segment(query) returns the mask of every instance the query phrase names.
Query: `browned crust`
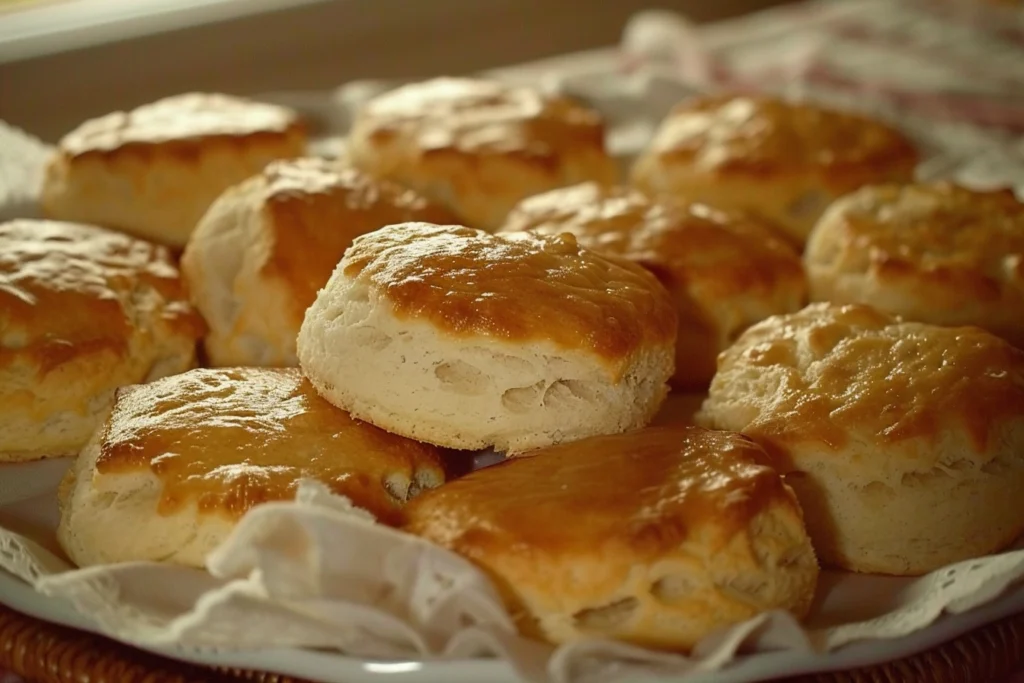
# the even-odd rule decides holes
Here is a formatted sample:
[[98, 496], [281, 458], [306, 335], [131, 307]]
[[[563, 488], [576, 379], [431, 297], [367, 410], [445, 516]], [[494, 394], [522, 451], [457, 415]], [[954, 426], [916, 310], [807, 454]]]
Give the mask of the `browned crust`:
[[143, 289], [153, 289], [164, 299], [160, 314], [173, 333], [195, 339], [204, 334], [205, 324], [189, 303], [174, 259], [169, 249], [121, 234], [85, 225], [49, 221], [21, 220], [0, 224], [0, 319], [3, 323], [5, 342], [0, 354], [0, 367], [29, 362], [42, 377], [77, 359], [107, 354], [120, 358], [126, 355], [135, 324], [133, 295]]
[[117, 112], [87, 121], [61, 139], [58, 151], [68, 164], [86, 158], [113, 160], [128, 158], [149, 160], [154, 157], [174, 158], [184, 163], [197, 163], [201, 156], [218, 147], [227, 147], [237, 151], [264, 146], [303, 144], [305, 140], [305, 126], [295, 113], [285, 108], [222, 95], [191, 93], [164, 99], [128, 112]]
[[388, 475], [403, 474], [412, 482], [418, 470], [432, 470], [437, 481], [443, 479], [443, 468], [438, 449], [387, 433], [367, 423], [360, 422], [323, 400], [297, 369], [238, 368], [197, 370], [119, 391], [104, 432], [95, 469], [100, 476], [147, 471], [159, 478], [163, 486], [156, 514], [171, 515], [189, 503], [197, 503], [200, 514], [223, 514], [237, 519], [256, 504], [292, 498], [299, 479], [317, 479], [385, 521], [395, 521], [400, 501], [384, 484]]
[[667, 166], [688, 165], [707, 173], [725, 177], [736, 175], [767, 179], [812, 173], [818, 176], [823, 184], [837, 192], [857, 187], [872, 180], [897, 176], [910, 176], [919, 159], [914, 145], [906, 136], [886, 124], [856, 114], [836, 111], [808, 103], [796, 103], [765, 96], [740, 96], [721, 94], [693, 98], [677, 105], [665, 120], [650, 150]]
[[449, 211], [411, 190], [386, 180], [371, 177], [355, 169], [341, 167], [320, 158], [272, 163], [262, 174], [264, 181], [262, 211], [271, 235], [270, 249], [261, 271], [266, 277], [277, 280], [288, 289], [292, 320], [297, 329], [308, 309], [355, 238], [388, 225], [416, 221], [442, 224], [455, 223], [455, 218]]
[[493, 235], [463, 227], [410, 224], [389, 227], [356, 239], [344, 260], [345, 275], [365, 282], [389, 300], [397, 316], [427, 320], [439, 329], [453, 336], [488, 336], [507, 341], [550, 341], [564, 348], [590, 351], [619, 364], [646, 347], [674, 343], [677, 321], [675, 307], [667, 291], [642, 267], [580, 248], [572, 234], [547, 237], [523, 233]]

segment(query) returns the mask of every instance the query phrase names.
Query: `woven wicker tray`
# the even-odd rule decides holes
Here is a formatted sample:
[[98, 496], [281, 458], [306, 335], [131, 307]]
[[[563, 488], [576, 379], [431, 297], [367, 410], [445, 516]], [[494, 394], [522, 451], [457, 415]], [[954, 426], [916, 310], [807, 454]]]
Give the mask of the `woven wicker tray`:
[[[37, 620], [0, 605], [0, 669], [6, 669], [33, 683], [185, 683], [204, 682], [305, 683], [297, 679], [263, 672], [236, 670], [216, 670], [178, 662], [146, 653], [104, 638]], [[787, 679], [786, 683], [995, 683], [1024, 667], [1024, 613], [986, 626], [936, 648], [896, 662], [854, 670]]]

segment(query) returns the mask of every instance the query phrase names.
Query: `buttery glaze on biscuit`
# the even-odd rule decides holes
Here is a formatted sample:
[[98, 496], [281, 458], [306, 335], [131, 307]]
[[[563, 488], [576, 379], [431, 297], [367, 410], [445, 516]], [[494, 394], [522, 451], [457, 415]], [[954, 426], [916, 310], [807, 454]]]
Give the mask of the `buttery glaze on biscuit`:
[[839, 234], [835, 242], [822, 246], [835, 261], [841, 261], [845, 271], [864, 272], [872, 271], [881, 277], [914, 274], [937, 285], [946, 285], [966, 298], [998, 298], [1008, 289], [1024, 291], [1024, 206], [1010, 190], [985, 192], [970, 190], [946, 182], [927, 185], [891, 185], [866, 188], [844, 201], [841, 209], [829, 217], [838, 224], [831, 229]]
[[349, 138], [349, 155], [353, 164], [376, 175], [396, 180], [451, 208], [465, 225], [495, 231], [515, 203], [526, 197], [558, 187], [589, 181], [611, 184], [617, 175], [616, 165], [605, 149], [603, 120], [597, 111], [564, 97], [541, 93], [534, 89], [481, 80], [461, 78], [439, 78], [398, 88], [369, 101], [356, 117]]
[[797, 311], [806, 301], [806, 281], [800, 259], [791, 247], [763, 223], [742, 214], [726, 212], [696, 202], [660, 202], [625, 188], [609, 189], [590, 183], [553, 191], [524, 200], [511, 213], [502, 231], [529, 231], [544, 235], [573, 234], [584, 248], [635, 262], [652, 272], [671, 293], [676, 303], [680, 320], [674, 386], [691, 389], [705, 388], [714, 373], [716, 356], [746, 327], [770, 315]]
[[105, 431], [95, 468], [99, 476], [149, 472], [159, 478], [163, 487], [156, 514], [173, 515], [189, 504], [196, 503], [201, 513], [220, 513], [236, 519], [256, 504], [292, 498], [299, 478], [316, 479], [387, 521], [393, 521], [406, 492], [389, 489], [388, 478], [400, 474], [416, 491], [418, 469], [442, 472], [438, 452], [433, 447], [396, 437], [350, 417], [321, 399], [298, 370], [237, 369], [197, 370], [161, 383], [121, 389]]
[[[431, 539], [469, 556], [522, 544], [555, 552], [585, 552], [598, 545], [609, 547], [622, 544], [643, 558], [674, 550], [693, 533], [709, 524], [714, 527], [715, 543], [723, 543], [746, 526], [770, 500], [793, 502], [761, 448], [737, 434], [685, 428], [651, 428], [621, 435], [603, 436], [528, 453], [447, 484], [434, 498], [444, 504], [435, 517], [423, 511], [431, 507], [427, 498], [411, 514], [415, 526], [440, 523], [447, 515], [456, 523], [471, 523], [471, 530], [448, 526], [452, 536]], [[551, 524], [551, 510], [557, 509], [559, 518], [573, 520], [573, 524]]]
[[182, 257], [182, 268], [193, 300], [211, 326], [204, 343], [210, 365], [223, 367], [242, 366], [289, 367], [297, 364], [295, 339], [307, 310], [356, 236], [390, 225], [413, 220], [452, 222], [450, 213], [411, 190], [326, 159], [302, 158], [271, 163], [260, 173], [229, 189], [211, 206], [191, 236]]
[[151, 288], [167, 301], [160, 316], [174, 331], [194, 338], [202, 333], [203, 323], [187, 302], [171, 253], [165, 248], [113, 232], [82, 225], [48, 221], [18, 220], [0, 224], [0, 316], [3, 344], [0, 354], [0, 368], [27, 361], [36, 368], [37, 377], [45, 376], [73, 358], [103, 354], [122, 357], [129, 352], [129, 342], [136, 324], [132, 302], [126, 301], [138, 288]]
[[882, 123], [854, 114], [834, 111], [808, 104], [791, 103], [767, 97], [718, 95], [695, 98], [676, 107], [652, 144], [656, 154], [712, 171], [771, 175], [791, 169], [818, 168], [829, 171], [823, 181], [845, 183], [844, 172], [887, 171], [893, 168], [916, 165], [917, 153], [905, 136]]
[[406, 529], [467, 557], [487, 572], [501, 590], [522, 631], [558, 643], [585, 637], [610, 637], [648, 646], [687, 650], [709, 632], [771, 608], [789, 609], [801, 617], [810, 605], [818, 570], [794, 495], [769, 465], [764, 450], [738, 434], [685, 427], [652, 429], [590, 439], [539, 450], [472, 473], [416, 500], [406, 510]]
[[548, 237], [519, 232], [495, 236], [469, 228], [406, 223], [357, 238], [347, 254], [344, 275], [366, 282], [390, 300], [397, 315], [428, 320], [451, 335], [485, 335], [508, 341], [550, 341], [565, 348], [587, 348], [613, 362], [619, 362], [645, 344], [674, 339], [677, 317], [667, 293], [654, 277], [640, 267], [622, 260], [607, 258], [581, 248], [571, 234]]
[[164, 99], [128, 112], [116, 112], [86, 122], [63, 138], [60, 144], [61, 151], [73, 158], [94, 154], [108, 155], [129, 150], [140, 151], [147, 146], [174, 143], [184, 146], [191, 142], [223, 140], [268, 134], [276, 136], [283, 133], [298, 133], [303, 126], [293, 111], [280, 107], [217, 94], [191, 93]]
[[330, 161], [312, 158], [271, 164], [263, 174], [263, 213], [271, 233], [269, 254], [261, 272], [284, 283], [290, 288], [296, 332], [305, 312], [325, 283], [354, 238], [385, 226], [413, 221], [444, 224], [456, 221], [451, 213], [415, 192], [389, 181], [373, 178], [355, 169], [339, 167]]
[[652, 272], [668, 287], [694, 284], [696, 289], [716, 297], [724, 297], [752, 291], [768, 293], [782, 280], [802, 281], [802, 267], [791, 247], [777, 237], [771, 229], [756, 220], [695, 202], [668, 203], [653, 201], [640, 193], [623, 188], [608, 190], [593, 183], [548, 193], [527, 200], [511, 215], [503, 232], [530, 231], [546, 235], [572, 233], [582, 247], [625, 258], [638, 263]]
[[726, 208], [739, 208], [771, 221], [801, 250], [821, 214], [839, 197], [869, 183], [912, 181], [919, 157], [911, 140], [881, 122], [807, 103], [796, 103], [764, 96], [713, 95], [694, 98], [677, 106], [664, 120], [647, 149], [638, 158], [630, 173], [633, 184], [646, 193], [678, 199], [697, 200]]
[[369, 136], [381, 140], [400, 133], [413, 134], [425, 155], [439, 155], [455, 151], [519, 156], [553, 167], [559, 164], [564, 153], [579, 145], [603, 149], [604, 125], [597, 113], [566, 98], [544, 96], [530, 88], [516, 88], [481, 80], [445, 78], [397, 89], [373, 100], [361, 115], [370, 128]]
[[260, 172], [271, 161], [302, 156], [306, 147], [306, 131], [297, 114], [288, 109], [224, 95], [186, 94], [160, 100], [128, 112], [119, 112], [83, 123], [62, 139], [47, 165], [39, 202], [47, 217], [104, 226], [176, 248], [182, 248], [208, 208], [225, 190]]
[[812, 234], [805, 257], [815, 299], [847, 303], [864, 302], [912, 320], [948, 325], [975, 324], [1024, 347], [1024, 206], [1011, 191], [976, 191], [943, 182], [930, 184], [869, 186], [840, 200], [831, 208]]
[[[834, 452], [847, 446], [853, 434], [869, 435], [879, 447], [910, 439], [937, 440], [951, 424], [965, 428], [974, 449], [962, 452], [963, 459], [986, 459], [997, 427], [1013, 416], [1024, 416], [1024, 352], [977, 328], [944, 328], [900, 321], [866, 306], [814, 304], [795, 316], [773, 318], [750, 329], [737, 346], [727, 351], [722, 365], [743, 364], [772, 374], [777, 387], [769, 403], [758, 407], [744, 433], [769, 443], [788, 444], [815, 440]], [[936, 464], [926, 459], [939, 456], [938, 449], [920, 452], [914, 469], [926, 469]]]
[[1024, 351], [977, 327], [950, 328], [902, 321], [864, 305], [812, 304], [796, 314], [775, 317], [748, 329], [720, 359], [719, 368], [697, 421], [704, 426], [740, 431], [763, 446], [799, 497], [818, 556], [827, 564], [858, 572], [904, 575], [920, 575], [944, 566], [1000, 551], [1024, 532], [1024, 508], [1019, 500], [1024, 481]]

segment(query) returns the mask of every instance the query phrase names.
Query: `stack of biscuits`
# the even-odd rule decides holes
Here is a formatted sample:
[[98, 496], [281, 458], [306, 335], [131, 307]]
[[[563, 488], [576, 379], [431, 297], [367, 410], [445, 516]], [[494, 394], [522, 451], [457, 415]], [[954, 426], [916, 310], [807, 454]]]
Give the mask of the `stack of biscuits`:
[[[918, 154], [909, 138], [877, 120], [770, 97], [714, 95], [683, 101], [671, 112], [625, 179], [606, 150], [603, 117], [586, 104], [525, 87], [467, 78], [439, 78], [398, 88], [372, 99], [356, 116], [342, 159], [308, 157], [303, 122], [285, 108], [219, 95], [189, 94], [86, 122], [61, 141], [47, 171], [42, 204], [48, 219], [0, 224], [1, 460], [77, 457], [60, 489], [60, 545], [79, 566], [146, 560], [200, 567], [247, 511], [264, 502], [292, 498], [300, 479], [318, 480], [379, 520], [468, 558], [492, 580], [524, 635], [554, 643], [600, 637], [685, 652], [711, 632], [776, 608], [804, 618], [814, 599], [820, 565], [858, 572], [911, 575], [1000, 550], [1024, 532], [1024, 350], [1024, 206], [1010, 193], [914, 181]], [[499, 463], [465, 474], [474, 450], [505, 454]]]

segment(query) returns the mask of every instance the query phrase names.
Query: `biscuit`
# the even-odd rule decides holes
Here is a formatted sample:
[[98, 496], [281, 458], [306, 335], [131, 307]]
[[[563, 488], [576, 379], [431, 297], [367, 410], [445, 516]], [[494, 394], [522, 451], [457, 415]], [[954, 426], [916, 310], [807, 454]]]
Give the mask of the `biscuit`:
[[295, 113], [285, 108], [222, 95], [190, 93], [160, 100], [128, 112], [118, 112], [87, 121], [63, 138], [46, 171], [41, 200], [44, 213], [51, 218], [100, 225], [175, 247], [182, 247], [207, 208], [225, 189], [260, 171], [269, 161], [303, 155], [306, 142], [305, 132]]
[[449, 448], [521, 451], [601, 433], [612, 433], [643, 426], [657, 410], [673, 370], [676, 316], [669, 293], [641, 267], [581, 249], [570, 234], [548, 237], [524, 233], [494, 235], [464, 227], [408, 223], [384, 228], [357, 238], [306, 315], [298, 339], [299, 363], [316, 388], [332, 403], [388, 431]]
[[634, 185], [647, 193], [706, 202], [716, 206], [749, 210], [775, 223], [801, 249], [815, 222], [834, 199], [869, 183], [912, 181], [919, 156], [908, 137], [882, 123], [851, 113], [838, 112], [807, 103], [793, 103], [765, 96], [710, 95], [695, 98], [679, 104], [662, 123], [649, 147], [638, 158], [631, 173]]
[[122, 234], [90, 226], [39, 220], [16, 220], [0, 224], [0, 412], [0, 461], [18, 461], [78, 454], [103, 417], [118, 386], [147, 381], [186, 370], [194, 365], [196, 343], [204, 331], [202, 320], [189, 304], [175, 264], [169, 250]]
[[588, 637], [612, 638], [650, 647], [688, 650], [709, 633], [773, 609], [788, 609], [799, 617], [806, 614], [814, 595], [819, 570], [796, 497], [769, 465], [762, 449], [738, 434], [684, 427], [647, 429], [620, 435], [596, 437], [541, 450], [481, 470], [420, 496], [407, 507], [405, 529], [468, 558], [492, 578], [522, 633], [558, 644]]
[[982, 327], [1024, 349], [1024, 206], [1011, 191], [991, 192], [974, 191], [946, 183], [869, 186], [836, 201], [821, 219], [809, 238], [804, 258], [814, 300], [844, 303], [865, 303], [905, 319], [947, 326], [972, 325]]
[[372, 99], [357, 115], [350, 133], [349, 152], [352, 163], [372, 173], [396, 180], [450, 207], [467, 226], [495, 231], [515, 203], [532, 194], [589, 180], [607, 184], [616, 181], [617, 168], [605, 149], [603, 120], [596, 111], [564, 97], [544, 95], [529, 88], [463, 78], [440, 78], [398, 88]]
[[763, 445], [800, 498], [816, 550], [823, 562], [858, 572], [912, 575], [999, 550], [1024, 532], [1024, 507], [1019, 498], [1024, 485], [1024, 352], [976, 327], [949, 328], [903, 321], [862, 305], [813, 304], [796, 314], [771, 318], [750, 328], [723, 356], [698, 420], [704, 426], [741, 432]]
[[623, 188], [607, 189], [592, 183], [556, 190], [524, 200], [511, 212], [503, 230], [516, 231], [528, 230], [547, 235], [571, 232], [581, 246], [640, 264], [656, 275], [677, 302], [679, 321], [673, 388], [689, 391], [706, 389], [714, 373], [719, 352], [730, 345], [746, 327], [772, 315], [797, 311], [807, 303], [807, 285], [800, 258], [793, 249], [762, 222], [744, 215], [721, 211], [700, 203], [652, 201], [637, 191]]
[[401, 506], [421, 490], [442, 484], [444, 475], [437, 449], [386, 433], [356, 420], [321, 399], [297, 369], [235, 368], [195, 370], [148, 384], [120, 389], [107, 423], [98, 430], [61, 487], [61, 517], [57, 537], [70, 558], [80, 566], [133, 561], [157, 561], [202, 567], [208, 554], [222, 542], [245, 512], [264, 502], [293, 499], [299, 479], [316, 479], [386, 523], [398, 523]]
[[297, 366], [295, 342], [304, 314], [330, 276], [354, 237], [391, 224], [417, 220], [445, 223], [454, 219], [448, 212], [412, 191], [323, 159], [305, 158], [271, 163], [263, 172], [226, 191], [212, 206], [193, 233], [183, 254], [181, 267], [193, 301], [210, 325], [205, 345], [208, 361], [215, 366]]

